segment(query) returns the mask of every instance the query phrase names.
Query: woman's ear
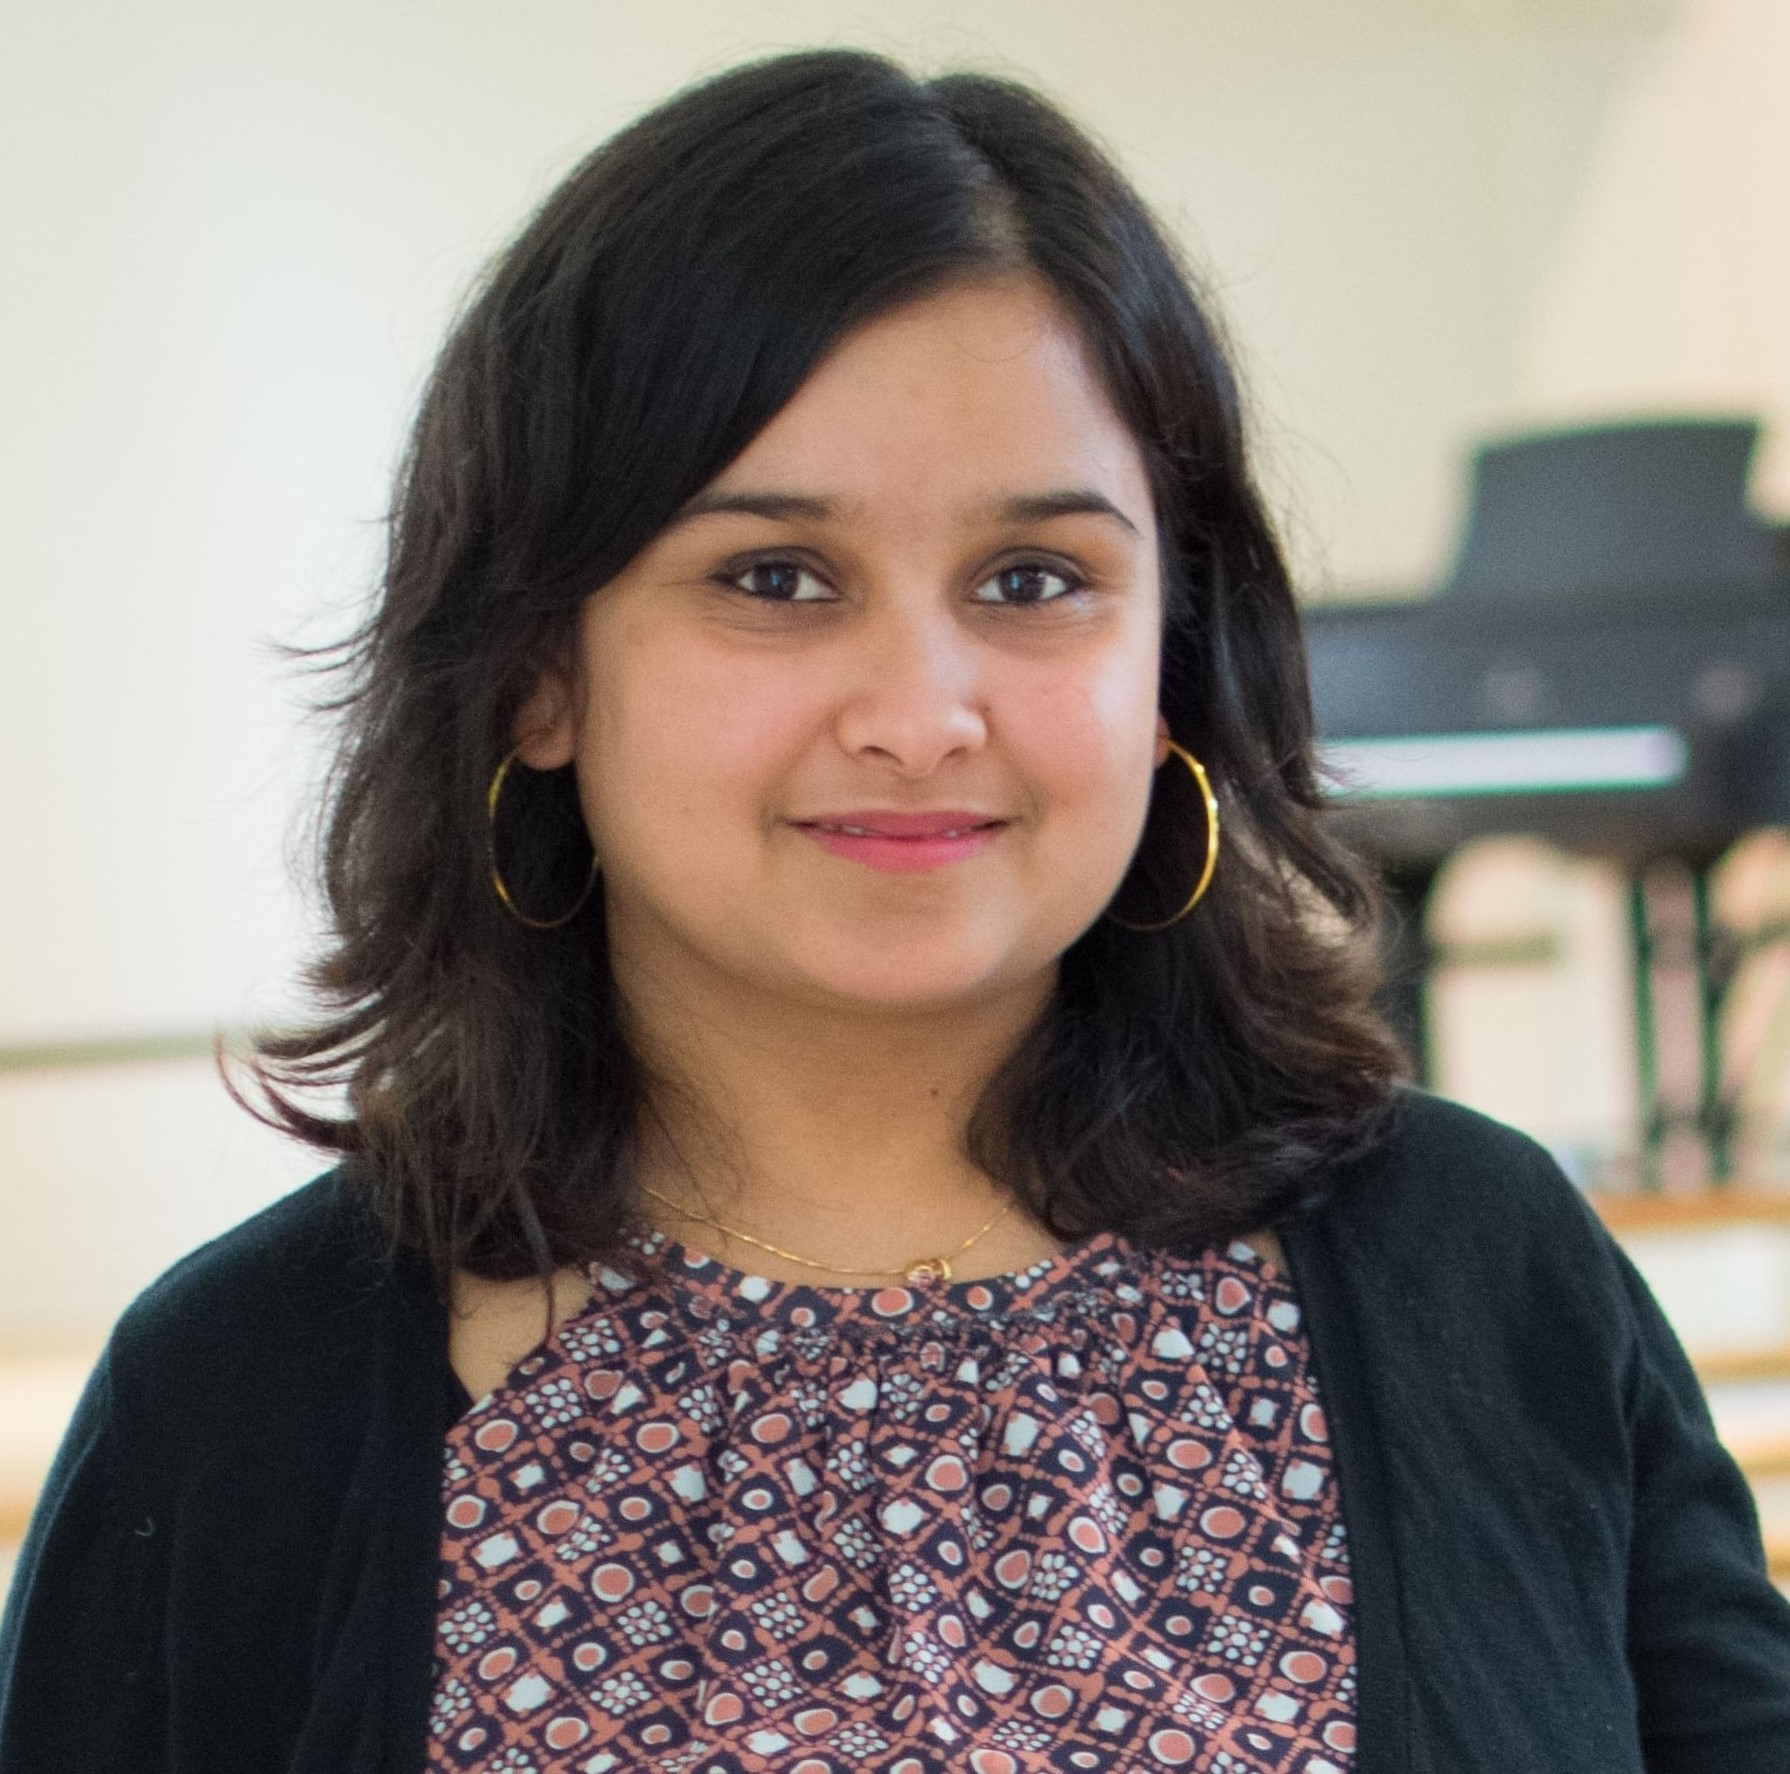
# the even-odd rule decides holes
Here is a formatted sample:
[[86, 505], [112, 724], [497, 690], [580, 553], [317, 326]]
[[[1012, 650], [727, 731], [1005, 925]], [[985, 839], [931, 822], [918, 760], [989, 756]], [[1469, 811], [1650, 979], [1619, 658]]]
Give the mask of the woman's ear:
[[1155, 763], [1159, 767], [1167, 761], [1170, 755], [1171, 734], [1165, 717], [1159, 712], [1157, 724], [1155, 755]]
[[559, 665], [546, 667], [515, 716], [511, 731], [518, 761], [535, 770], [552, 770], [570, 763], [576, 753], [577, 731], [575, 687], [569, 673]]

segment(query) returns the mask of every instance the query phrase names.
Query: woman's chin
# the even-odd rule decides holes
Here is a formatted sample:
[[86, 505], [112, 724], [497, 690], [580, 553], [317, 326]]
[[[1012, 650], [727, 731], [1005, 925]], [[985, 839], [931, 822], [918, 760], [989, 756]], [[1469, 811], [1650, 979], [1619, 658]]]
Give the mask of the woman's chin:
[[1042, 927], [1037, 916], [1002, 916], [1006, 908], [979, 908], [980, 915], [898, 920], [845, 915], [755, 916], [737, 901], [730, 916], [611, 918], [612, 961], [620, 978], [682, 979], [686, 990], [754, 995], [835, 1012], [854, 1009], [873, 1014], [921, 1013], [965, 1009], [1029, 991], [1042, 1002], [1053, 987], [1061, 952], [1080, 932], [1072, 914]]
[[790, 967], [785, 979], [792, 994], [841, 1009], [856, 1007], [871, 1013], [922, 1013], [966, 1008], [1033, 987], [1042, 998], [1055, 980], [1055, 952], [997, 953], [962, 951], [953, 954], [923, 953], [890, 948], [879, 951], [868, 942], [857, 955], [830, 957], [826, 966], [814, 962]]

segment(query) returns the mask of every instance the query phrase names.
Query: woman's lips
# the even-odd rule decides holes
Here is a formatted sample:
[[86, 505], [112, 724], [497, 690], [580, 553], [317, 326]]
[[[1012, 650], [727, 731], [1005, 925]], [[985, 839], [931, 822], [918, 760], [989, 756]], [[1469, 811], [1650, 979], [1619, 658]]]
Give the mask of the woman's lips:
[[970, 811], [949, 810], [936, 813], [851, 812], [792, 822], [829, 853], [883, 872], [917, 872], [935, 869], [966, 858], [988, 846], [1008, 822]]

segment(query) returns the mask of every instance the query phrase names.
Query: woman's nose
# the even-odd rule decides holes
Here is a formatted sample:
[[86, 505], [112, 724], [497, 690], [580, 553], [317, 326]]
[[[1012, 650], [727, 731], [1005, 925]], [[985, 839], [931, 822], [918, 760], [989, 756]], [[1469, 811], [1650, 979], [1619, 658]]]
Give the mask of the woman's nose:
[[851, 656], [837, 719], [840, 742], [849, 752], [891, 764], [904, 776], [924, 777], [958, 753], [971, 753], [985, 742], [988, 730], [982, 706], [983, 664], [974, 641], [946, 611], [885, 610], [851, 637]]

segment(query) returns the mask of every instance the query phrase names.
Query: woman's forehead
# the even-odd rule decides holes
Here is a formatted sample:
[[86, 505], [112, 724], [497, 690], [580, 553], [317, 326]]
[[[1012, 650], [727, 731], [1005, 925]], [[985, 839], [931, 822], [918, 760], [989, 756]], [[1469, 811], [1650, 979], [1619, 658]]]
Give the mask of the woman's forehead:
[[808, 515], [842, 518], [903, 502], [962, 512], [967, 518], [1016, 514], [1021, 501], [1081, 496], [1104, 501], [1140, 530], [1149, 518], [1147, 476], [1140, 451], [1095, 372], [1076, 328], [1039, 279], [1005, 278], [948, 288], [881, 315], [846, 336], [701, 496], [710, 501], [781, 494], [831, 508]]

